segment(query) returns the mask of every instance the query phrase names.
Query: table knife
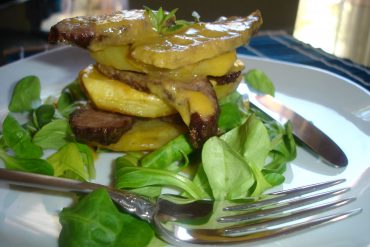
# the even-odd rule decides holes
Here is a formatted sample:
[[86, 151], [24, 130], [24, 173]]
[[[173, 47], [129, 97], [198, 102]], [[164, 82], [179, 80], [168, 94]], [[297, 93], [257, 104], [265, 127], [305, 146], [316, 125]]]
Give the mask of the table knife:
[[252, 106], [259, 109], [283, 125], [288, 121], [292, 122], [294, 136], [303, 143], [321, 158], [325, 162], [333, 166], [341, 168], [347, 166], [348, 160], [345, 154], [337, 144], [323, 132], [309, 121], [297, 113], [285, 106], [273, 97], [269, 95], [255, 93], [245, 88], [247, 97]]

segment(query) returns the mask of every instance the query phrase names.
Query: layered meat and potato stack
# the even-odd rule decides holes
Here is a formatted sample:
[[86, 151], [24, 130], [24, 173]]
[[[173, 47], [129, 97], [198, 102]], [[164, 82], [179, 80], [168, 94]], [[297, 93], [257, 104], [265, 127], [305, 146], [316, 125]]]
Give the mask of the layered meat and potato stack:
[[[213, 23], [196, 22], [174, 32], [163, 34], [154, 29], [147, 10], [129, 10], [109, 15], [90, 17], [77, 17], [63, 20], [51, 28], [49, 38], [50, 43], [67, 42], [87, 49], [96, 61], [96, 65], [91, 65], [80, 72], [80, 84], [91, 102], [91, 108], [81, 109], [71, 115], [71, 126], [77, 138], [116, 150], [123, 151], [156, 149], [181, 133], [187, 132], [194, 147], [199, 147], [208, 138], [218, 133], [217, 124], [219, 112], [218, 100], [235, 90], [239, 83], [244, 65], [236, 56], [236, 48], [247, 43], [250, 38], [258, 29], [262, 23], [261, 12], [257, 11], [246, 17], [221, 18]], [[166, 25], [173, 25], [175, 20], [171, 19]]]

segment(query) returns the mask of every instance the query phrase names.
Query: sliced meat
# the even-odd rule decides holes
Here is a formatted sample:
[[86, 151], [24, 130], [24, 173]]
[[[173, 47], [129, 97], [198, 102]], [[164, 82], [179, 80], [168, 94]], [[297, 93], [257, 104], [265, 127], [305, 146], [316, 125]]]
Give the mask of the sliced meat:
[[108, 145], [117, 142], [123, 134], [131, 128], [134, 122], [134, 118], [129, 116], [97, 110], [90, 107], [79, 109], [71, 113], [69, 121], [71, 128], [77, 139], [86, 142], [91, 142], [98, 143], [104, 145]]
[[217, 98], [212, 86], [206, 77], [196, 77], [191, 81], [175, 81], [164, 76], [156, 77], [144, 74], [127, 71], [117, 70], [112, 67], [99, 64], [95, 65], [104, 76], [125, 82], [129, 82], [130, 86], [133, 83], [138, 84], [137, 88], [146, 88], [153, 94], [165, 101], [176, 109], [181, 116], [184, 123], [188, 126], [192, 143], [195, 148], [200, 147], [206, 139], [217, 134], [217, 121], [219, 113]]
[[210, 76], [207, 77], [208, 79], [213, 80], [217, 82], [217, 85], [223, 85], [231, 83], [236, 81], [236, 79], [240, 76], [241, 72], [242, 71], [238, 71], [236, 72], [232, 72], [220, 77]]

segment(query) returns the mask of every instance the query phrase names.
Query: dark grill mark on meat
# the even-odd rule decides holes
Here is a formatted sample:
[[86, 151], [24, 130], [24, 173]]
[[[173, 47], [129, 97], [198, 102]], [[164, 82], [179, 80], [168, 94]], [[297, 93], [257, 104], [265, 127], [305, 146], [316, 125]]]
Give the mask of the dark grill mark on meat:
[[129, 116], [97, 110], [90, 108], [83, 108], [77, 110], [73, 112], [70, 116], [69, 122], [73, 132], [78, 140], [86, 142], [91, 142], [98, 143], [104, 145], [108, 145], [117, 142], [123, 134], [131, 128], [134, 122], [134, 118]]
[[240, 76], [241, 72], [242, 71], [238, 71], [236, 72], [232, 72], [227, 74], [223, 76], [218, 77], [212, 76], [208, 76], [208, 79], [216, 81], [218, 85], [222, 85], [230, 83], [235, 82], [238, 77]]

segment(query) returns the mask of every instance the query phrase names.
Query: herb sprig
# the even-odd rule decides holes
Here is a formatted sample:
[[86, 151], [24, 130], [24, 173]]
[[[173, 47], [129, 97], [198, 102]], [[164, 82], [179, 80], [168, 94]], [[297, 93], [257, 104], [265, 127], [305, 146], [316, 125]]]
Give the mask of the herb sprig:
[[[180, 30], [193, 24], [195, 22], [191, 22], [184, 20], [176, 20], [176, 18], [175, 14], [178, 10], [178, 8], [174, 9], [170, 12], [164, 11], [161, 6], [157, 11], [153, 10], [148, 7], [144, 6], [144, 8], [146, 11], [150, 19], [152, 25], [155, 31], [162, 35], [164, 35], [172, 33]], [[197, 15], [196, 19], [195, 17], [196, 22], [199, 22], [199, 15]]]

